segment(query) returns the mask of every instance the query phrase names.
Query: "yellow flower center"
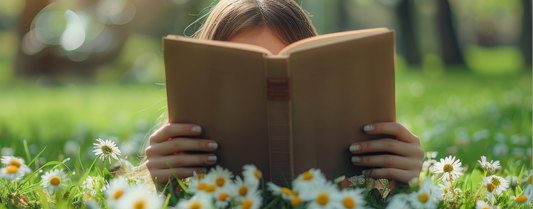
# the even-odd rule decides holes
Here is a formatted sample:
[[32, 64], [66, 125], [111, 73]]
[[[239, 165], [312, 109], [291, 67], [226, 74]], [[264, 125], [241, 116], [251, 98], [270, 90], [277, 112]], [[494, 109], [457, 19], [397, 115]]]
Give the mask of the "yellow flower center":
[[449, 172], [453, 171], [453, 166], [450, 164], [446, 164], [445, 166], [444, 164], [443, 171], [445, 172]]
[[245, 209], [250, 209], [253, 203], [253, 201], [249, 199], [246, 199], [242, 204], [242, 208]]
[[425, 203], [429, 200], [429, 195], [425, 193], [424, 193], [420, 195], [419, 194], [418, 198], [420, 202]]
[[494, 185], [494, 186], [499, 187], [501, 183], [499, 178], [493, 177], [491, 181]]
[[202, 205], [201, 206], [201, 202], [195, 201], [197, 202], [192, 203], [190, 206], [191, 209], [200, 209]]
[[6, 173], [10, 174], [17, 173], [18, 171], [18, 167], [16, 166], [11, 165], [6, 168]]
[[294, 197], [291, 201], [291, 205], [293, 206], [297, 206], [297, 205], [301, 204], [302, 200], [298, 197]]
[[522, 195], [517, 198], [515, 200], [516, 203], [520, 203], [525, 201], [529, 198], [526, 197], [528, 196]]
[[141, 199], [142, 200], [139, 200], [135, 203], [133, 208], [136, 209], [144, 209], [146, 208], [145, 201]]
[[17, 168], [21, 166], [21, 163], [19, 161], [13, 160], [10, 162], [11, 167], [12, 166], [16, 166]]
[[247, 187], [241, 186], [243, 187], [240, 187], [239, 191], [239, 195], [244, 196], [247, 194]]
[[262, 175], [261, 171], [257, 170], [256, 171], [255, 169], [254, 174], [257, 179], [261, 179]]
[[490, 207], [486, 205], [481, 208], [483, 209], [490, 209]]
[[113, 196], [114, 199], [116, 200], [120, 198], [123, 194], [123, 191], [122, 190], [119, 190], [115, 191], [115, 192]]
[[489, 182], [488, 184], [487, 182], [487, 190], [492, 193], [495, 189], [496, 188], [495, 185]]
[[303, 180], [307, 180], [306, 181], [310, 180], [314, 178], [314, 175], [308, 171], [307, 171], [303, 173]]
[[102, 152], [107, 155], [107, 154], [111, 154], [113, 152], [112, 148], [107, 145], [103, 145], [101, 148]]
[[528, 180], [528, 184], [533, 184], [532, 179], [533, 175], [530, 175]]
[[205, 187], [205, 191], [208, 192], [214, 192], [216, 189], [217, 188], [213, 185], [208, 185]]
[[222, 177], [220, 177], [216, 179], [216, 184], [218, 187], [222, 187], [224, 185], [225, 181], [226, 180]]
[[196, 180], [200, 180], [203, 179], [205, 174], [203, 173], [199, 173], [196, 178]]
[[285, 187], [282, 187], [281, 190], [281, 192], [288, 196], [290, 196], [294, 195], [292, 191], [289, 189]]
[[326, 205], [328, 203], [329, 199], [329, 198], [328, 194], [325, 194], [324, 193], [320, 194], [317, 198], [317, 202], [321, 205]]
[[349, 197], [345, 197], [343, 200], [343, 203], [346, 208], [354, 208], [356, 205], [355, 200], [354, 202], [353, 198]]
[[199, 183], [197, 187], [199, 191], [200, 190], [204, 190], [206, 187], [207, 186], [206, 183]]
[[56, 186], [60, 184], [60, 179], [57, 177], [55, 176], [50, 179], [50, 184]]
[[221, 193], [218, 198], [219, 201], [223, 201], [227, 199], [229, 196], [229, 194], [227, 193]]

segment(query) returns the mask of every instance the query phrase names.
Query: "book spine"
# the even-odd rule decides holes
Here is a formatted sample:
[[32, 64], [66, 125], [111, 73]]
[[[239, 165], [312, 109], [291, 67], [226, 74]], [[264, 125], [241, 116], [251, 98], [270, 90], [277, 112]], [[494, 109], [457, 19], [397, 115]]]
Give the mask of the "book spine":
[[291, 105], [289, 69], [289, 61], [288, 57], [274, 57], [265, 55], [264, 60], [265, 78], [267, 105], [269, 153], [270, 169], [270, 181], [279, 185], [285, 185], [285, 177], [289, 182], [294, 175], [292, 132]]

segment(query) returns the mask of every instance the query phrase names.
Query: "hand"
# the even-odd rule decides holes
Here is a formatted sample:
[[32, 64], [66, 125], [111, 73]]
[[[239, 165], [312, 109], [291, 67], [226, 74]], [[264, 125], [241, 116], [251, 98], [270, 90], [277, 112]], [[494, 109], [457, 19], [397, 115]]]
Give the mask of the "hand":
[[172, 123], [163, 126], [153, 134], [150, 137], [149, 145], [146, 149], [146, 158], [147, 156], [146, 166], [155, 182], [160, 185], [164, 186], [173, 172], [166, 163], [168, 162], [172, 167], [177, 177], [182, 178], [193, 176], [193, 170], [197, 173], [205, 172], [205, 166], [216, 163], [216, 157], [213, 153], [205, 154], [187, 154], [187, 151], [200, 151], [211, 152], [216, 150], [218, 146], [215, 141], [207, 139], [187, 138], [187, 136], [196, 136], [201, 134], [201, 127], [194, 124], [173, 124]]
[[[356, 155], [352, 157], [353, 165], [375, 167], [383, 167], [370, 171], [366, 171], [366, 175], [376, 179], [386, 179], [395, 180], [407, 184], [413, 178], [418, 178], [422, 168], [422, 162], [425, 153], [420, 147], [420, 142], [418, 137], [413, 134], [401, 124], [394, 122], [370, 123], [364, 127], [364, 131], [369, 134], [384, 134], [396, 136], [397, 139], [386, 138], [382, 139], [353, 143], [350, 147], [350, 151]], [[375, 152], [388, 152], [393, 154], [391, 155], [387, 154], [370, 156], [365, 156], [360, 154], [374, 153]]]

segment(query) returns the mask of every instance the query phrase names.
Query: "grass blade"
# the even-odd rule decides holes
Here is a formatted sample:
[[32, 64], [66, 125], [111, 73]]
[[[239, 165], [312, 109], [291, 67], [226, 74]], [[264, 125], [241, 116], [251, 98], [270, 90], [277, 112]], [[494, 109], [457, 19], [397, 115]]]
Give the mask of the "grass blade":
[[28, 165], [29, 168], [33, 162], [46, 150], [47, 146], [45, 146], [37, 156], [33, 158], [33, 159]]
[[29, 161], [31, 160], [30, 153], [28, 148], [27, 141], [25, 140], [23, 140], [23, 143], [25, 151], [27, 156], [27, 160]]

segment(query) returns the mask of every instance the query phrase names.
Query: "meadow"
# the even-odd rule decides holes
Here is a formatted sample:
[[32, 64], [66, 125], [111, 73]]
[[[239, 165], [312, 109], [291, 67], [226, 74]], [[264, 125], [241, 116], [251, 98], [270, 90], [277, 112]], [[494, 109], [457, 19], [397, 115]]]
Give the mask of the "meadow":
[[[28, 162], [38, 155], [39, 156], [29, 168], [35, 171], [48, 162], [54, 162], [70, 172], [72, 180], [85, 179], [89, 173], [84, 173], [90, 166], [101, 167], [91, 172], [100, 174], [110, 164], [95, 159], [93, 144], [97, 138], [109, 139], [115, 142], [122, 153], [122, 157], [135, 165], [139, 162], [145, 148], [143, 144], [164, 118], [166, 105], [164, 84], [120, 83], [78, 84], [66, 83], [58, 83], [52, 86], [41, 85], [24, 81], [14, 81], [0, 87], [0, 144], [2, 156], [11, 155], [23, 158]], [[480, 156], [486, 156], [489, 160], [499, 160], [502, 167], [497, 173], [502, 176], [515, 176], [522, 180], [530, 176], [532, 153], [532, 85], [531, 72], [505, 75], [481, 75], [458, 71], [436, 72], [398, 70], [396, 76], [397, 121], [409, 128], [414, 134], [420, 137], [422, 148], [426, 151], [437, 151], [436, 160], [452, 155], [460, 159], [467, 174], [461, 180], [468, 183], [470, 175], [480, 175], [482, 171], [478, 163]], [[475, 191], [481, 185], [471, 185], [470, 190]], [[507, 194], [507, 202], [512, 194]]]

